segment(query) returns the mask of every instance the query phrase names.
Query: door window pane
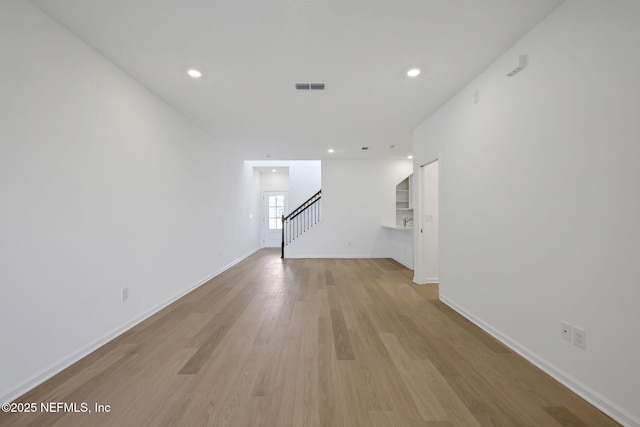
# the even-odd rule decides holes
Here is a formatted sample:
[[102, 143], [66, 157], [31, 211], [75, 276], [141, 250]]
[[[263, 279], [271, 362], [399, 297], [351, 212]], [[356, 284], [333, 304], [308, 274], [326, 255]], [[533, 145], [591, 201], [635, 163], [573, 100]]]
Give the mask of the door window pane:
[[270, 230], [282, 229], [282, 217], [284, 214], [284, 195], [279, 195], [275, 196], [271, 195], [268, 198], [268, 224]]

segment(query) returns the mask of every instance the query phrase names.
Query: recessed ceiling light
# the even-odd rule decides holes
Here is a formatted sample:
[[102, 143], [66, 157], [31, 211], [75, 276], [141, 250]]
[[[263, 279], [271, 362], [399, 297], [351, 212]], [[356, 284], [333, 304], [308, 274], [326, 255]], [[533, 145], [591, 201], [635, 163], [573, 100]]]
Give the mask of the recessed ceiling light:
[[202, 72], [196, 69], [189, 69], [187, 72], [188, 75], [194, 78], [199, 78], [202, 76]]
[[272, 172], [275, 173], [278, 171], [275, 169], [273, 169]]
[[335, 150], [331, 148], [329, 149], [328, 150], [329, 153], [333, 153], [334, 151]]
[[421, 70], [417, 68], [413, 68], [407, 71], [407, 76], [411, 77], [415, 77], [419, 75], [421, 72]]
[[407, 156], [407, 159], [413, 159], [413, 157], [414, 156], [411, 155]]

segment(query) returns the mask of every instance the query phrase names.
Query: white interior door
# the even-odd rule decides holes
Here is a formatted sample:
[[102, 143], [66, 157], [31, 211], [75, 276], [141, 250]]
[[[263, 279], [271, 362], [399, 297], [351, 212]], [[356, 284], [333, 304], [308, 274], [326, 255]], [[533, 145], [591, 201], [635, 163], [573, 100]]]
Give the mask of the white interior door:
[[423, 166], [421, 170], [422, 175], [421, 204], [419, 224], [420, 228], [419, 233], [421, 252], [419, 261], [422, 265], [421, 272], [420, 283], [439, 283], [439, 173], [439, 163], [437, 160]]
[[282, 215], [287, 213], [287, 205], [288, 193], [283, 191], [280, 192], [274, 191], [263, 192], [263, 233], [263, 247], [281, 247], [282, 237]]

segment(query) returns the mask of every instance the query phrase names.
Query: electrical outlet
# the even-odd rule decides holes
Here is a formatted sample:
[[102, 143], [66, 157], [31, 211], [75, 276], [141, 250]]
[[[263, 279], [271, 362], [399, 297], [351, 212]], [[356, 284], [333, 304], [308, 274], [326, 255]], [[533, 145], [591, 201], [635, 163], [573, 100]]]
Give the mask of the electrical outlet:
[[561, 322], [561, 337], [565, 340], [569, 342], [573, 341], [572, 340], [572, 325], [567, 322]]
[[128, 291], [128, 287], [125, 287], [121, 289], [121, 301], [123, 302], [127, 300], [129, 295]]
[[573, 341], [574, 345], [580, 348], [585, 349], [586, 349], [586, 331], [577, 327], [573, 327]]

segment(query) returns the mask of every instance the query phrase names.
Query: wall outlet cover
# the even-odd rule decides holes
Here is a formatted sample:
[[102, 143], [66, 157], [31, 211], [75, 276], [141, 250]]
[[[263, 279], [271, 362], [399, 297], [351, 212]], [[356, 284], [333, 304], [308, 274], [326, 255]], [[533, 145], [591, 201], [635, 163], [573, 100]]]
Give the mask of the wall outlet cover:
[[561, 337], [565, 340], [569, 342], [573, 341], [572, 340], [572, 325], [567, 322], [561, 322]]

